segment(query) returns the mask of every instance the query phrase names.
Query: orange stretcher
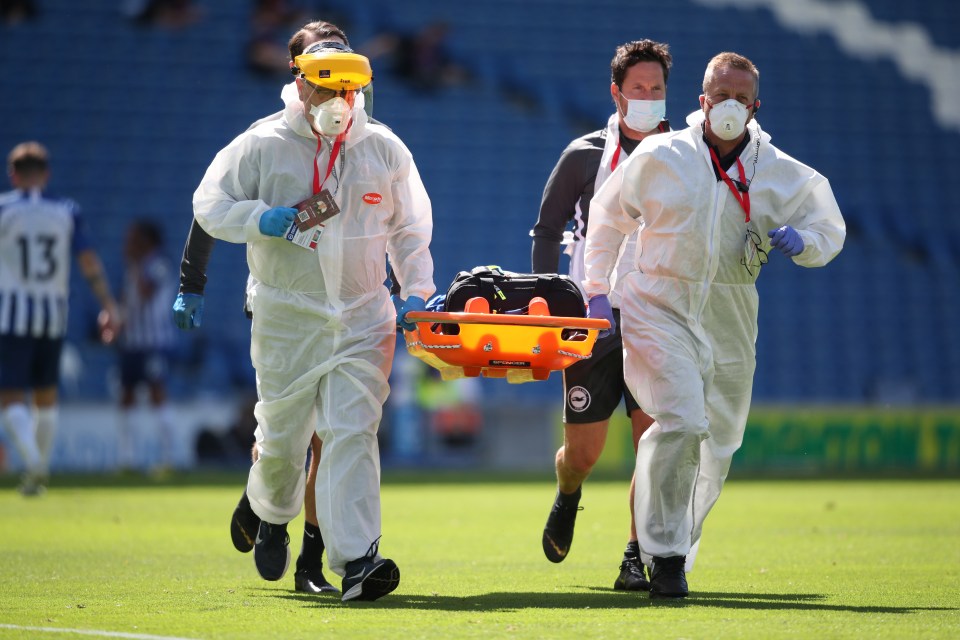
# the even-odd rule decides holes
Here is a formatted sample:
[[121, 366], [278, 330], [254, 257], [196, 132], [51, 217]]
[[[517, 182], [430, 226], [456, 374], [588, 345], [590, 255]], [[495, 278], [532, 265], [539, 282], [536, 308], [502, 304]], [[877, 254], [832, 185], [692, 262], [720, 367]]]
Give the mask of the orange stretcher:
[[[417, 330], [403, 332], [408, 352], [438, 370], [444, 380], [482, 376], [493, 378], [504, 378], [511, 383], [546, 380], [552, 371], [561, 370], [578, 361], [590, 358], [599, 331], [610, 327], [605, 319], [551, 316], [547, 303], [543, 298], [535, 297], [531, 300], [527, 315], [491, 314], [488, 301], [480, 296], [467, 301], [464, 312], [409, 312], [406, 319], [417, 324]], [[451, 333], [451, 326], [459, 329]]]

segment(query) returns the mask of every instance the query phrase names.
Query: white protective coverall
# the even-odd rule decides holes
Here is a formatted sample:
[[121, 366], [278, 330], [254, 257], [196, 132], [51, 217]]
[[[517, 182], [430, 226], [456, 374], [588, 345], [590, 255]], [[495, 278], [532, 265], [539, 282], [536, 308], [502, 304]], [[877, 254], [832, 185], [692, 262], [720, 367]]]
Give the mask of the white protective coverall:
[[[765, 251], [771, 251], [767, 232], [787, 224], [797, 229], [804, 243], [803, 251], [791, 259], [801, 267], [825, 266], [842, 248], [846, 228], [827, 178], [775, 148], [753, 120], [747, 125], [751, 141], [740, 156], [750, 183], [751, 221], [724, 181], [717, 181], [702, 128], [703, 112], [688, 117], [689, 129], [647, 137], [593, 197], [585, 254], [585, 289], [589, 296], [609, 293], [613, 271], [623, 240], [639, 227], [640, 233], [634, 257], [637, 269], [624, 277], [621, 306], [625, 380], [642, 409], [657, 420], [640, 439], [636, 464], [635, 517], [640, 546], [645, 563], [652, 557], [687, 556], [687, 569], [692, 568], [704, 520], [718, 498], [735, 451], [740, 447], [750, 406], [756, 351], [758, 296], [755, 283], [759, 268], [751, 275], [742, 264], [748, 228], [756, 232]], [[730, 169], [731, 178], [739, 179], [736, 163]]]
[[245, 244], [251, 279], [248, 300], [252, 308], [251, 357], [257, 374], [256, 439], [259, 458], [250, 470], [247, 492], [253, 509], [261, 519], [277, 524], [288, 522], [299, 513], [304, 493], [304, 456], [314, 429], [324, 443], [316, 486], [317, 514], [332, 571], [342, 576], [346, 562], [365, 556], [381, 533], [379, 448], [376, 435], [389, 389], [388, 382], [396, 339], [395, 310], [386, 287], [385, 253], [398, 274], [404, 299], [414, 294], [426, 300], [434, 291], [432, 259], [428, 248], [432, 232], [431, 205], [409, 150], [386, 126], [368, 123], [359, 95], [352, 112], [353, 119], [334, 173], [325, 181], [342, 212], [327, 221], [315, 252], [259, 232], [259, 219], [266, 210], [276, 206], [291, 207], [313, 195], [314, 162], [322, 181], [332, 146], [325, 141], [321, 150], [294, 91], [284, 90], [284, 117], [267, 120], [237, 137], [215, 157], [193, 197], [195, 219], [213, 238]]

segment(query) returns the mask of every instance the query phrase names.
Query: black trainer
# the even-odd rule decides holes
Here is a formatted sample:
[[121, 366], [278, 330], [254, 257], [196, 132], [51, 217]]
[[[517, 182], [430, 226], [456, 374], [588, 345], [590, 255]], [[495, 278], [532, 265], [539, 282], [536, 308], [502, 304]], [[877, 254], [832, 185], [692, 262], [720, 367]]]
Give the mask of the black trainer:
[[568, 553], [572, 542], [577, 512], [584, 508], [578, 506], [581, 495], [581, 490], [579, 486], [574, 494], [565, 495], [562, 502], [559, 490], [543, 531], [542, 542], [543, 550], [548, 560], [555, 563], [563, 562]]
[[295, 573], [295, 591], [310, 594], [339, 594], [340, 590], [327, 581], [322, 571], [322, 568], [312, 569], [304, 569], [298, 569]]
[[644, 566], [639, 558], [627, 558], [625, 557], [620, 566], [620, 573], [614, 584], [614, 590], [641, 591], [650, 591], [650, 584], [646, 577], [644, 570]]
[[395, 562], [387, 558], [376, 560], [366, 557], [349, 561], [343, 572], [343, 595], [341, 599], [344, 603], [353, 600], [375, 600], [390, 593], [400, 585], [400, 570]]
[[291, 556], [289, 548], [289, 537], [287, 533], [287, 524], [273, 524], [262, 520], [259, 528], [254, 548], [254, 556], [255, 564], [259, 573], [264, 580], [275, 581], [281, 579], [285, 574], [289, 565]]
[[650, 598], [671, 598], [675, 599], [687, 597], [689, 592], [685, 574], [685, 556], [674, 556], [670, 557], [654, 557], [650, 573]]
[[46, 491], [46, 486], [48, 483], [48, 479], [45, 475], [27, 472], [23, 475], [22, 482], [17, 488], [18, 492], [25, 497], [36, 497], [44, 495]]
[[247, 553], [253, 549], [256, 536], [261, 522], [259, 517], [253, 511], [245, 490], [233, 513], [230, 525], [231, 538], [234, 546], [240, 552]]

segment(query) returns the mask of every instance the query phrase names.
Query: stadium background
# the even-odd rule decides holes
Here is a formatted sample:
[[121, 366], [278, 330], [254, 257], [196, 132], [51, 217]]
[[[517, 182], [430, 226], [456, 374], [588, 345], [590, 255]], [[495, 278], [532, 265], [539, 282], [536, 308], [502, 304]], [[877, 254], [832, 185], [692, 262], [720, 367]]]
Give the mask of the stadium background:
[[[906, 3], [889, 0], [674, 0], [666, 3], [631, 0], [487, 0], [470, 2], [297, 2], [313, 16], [340, 23], [358, 50], [379, 33], [411, 31], [438, 19], [449, 23], [449, 51], [473, 79], [464, 85], [426, 91], [392, 77], [384, 60], [375, 60], [375, 115], [396, 131], [413, 152], [434, 207], [436, 282], [442, 290], [459, 270], [486, 263], [525, 272], [542, 188], [561, 151], [573, 137], [602, 126], [610, 112], [609, 61], [617, 44], [645, 37], [670, 43], [674, 57], [667, 102], [667, 115], [677, 128], [697, 105], [704, 66], [714, 53], [730, 49], [751, 57], [761, 70], [761, 124], [780, 148], [828, 176], [849, 226], [845, 251], [826, 269], [804, 271], [773, 255], [759, 282], [761, 305], [754, 412], [740, 466], [761, 471], [884, 468], [956, 472], [960, 467], [960, 336], [960, 223], [951, 198], [960, 168], [960, 17], [952, 0]], [[203, 12], [197, 23], [177, 30], [133, 26], [121, 13], [119, 0], [79, 3], [68, 0], [38, 0], [39, 18], [0, 29], [0, 147], [5, 155], [16, 142], [38, 138], [52, 151], [53, 191], [79, 201], [116, 290], [122, 273], [121, 238], [133, 217], [151, 217], [164, 226], [167, 255], [176, 263], [190, 223], [192, 193], [214, 154], [253, 120], [277, 110], [283, 78], [259, 78], [247, 69], [243, 51], [250, 34], [250, 3], [207, 0], [193, 3]], [[225, 425], [253, 385], [247, 320], [239, 313], [246, 270], [243, 247], [218, 243], [211, 263], [203, 329], [181, 338], [171, 390], [181, 416], [179, 460], [191, 465], [192, 433], [201, 424]], [[560, 381], [555, 373], [548, 382], [520, 385], [480, 381], [485, 426], [473, 448], [443, 451], [422, 431], [398, 447], [409, 413], [393, 404], [384, 427], [386, 462], [549, 468], [558, 429]], [[96, 303], [75, 272], [60, 440], [54, 458], [55, 469], [97, 469], [110, 465], [115, 353], [93, 340]], [[607, 466], [628, 463], [625, 437], [617, 436]], [[781, 452], [778, 468], [765, 453]]]

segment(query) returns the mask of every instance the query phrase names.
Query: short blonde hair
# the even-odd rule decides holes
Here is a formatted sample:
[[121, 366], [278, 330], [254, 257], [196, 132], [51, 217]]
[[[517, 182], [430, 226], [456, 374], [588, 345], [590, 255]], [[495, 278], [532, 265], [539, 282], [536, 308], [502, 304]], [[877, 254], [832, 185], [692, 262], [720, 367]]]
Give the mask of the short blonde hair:
[[731, 52], [723, 52], [714, 56], [708, 64], [704, 76], [702, 89], [706, 94], [708, 83], [717, 68], [734, 68], [750, 72], [753, 76], [755, 81], [755, 97], [759, 96], [759, 71], [755, 64], [745, 56]]

